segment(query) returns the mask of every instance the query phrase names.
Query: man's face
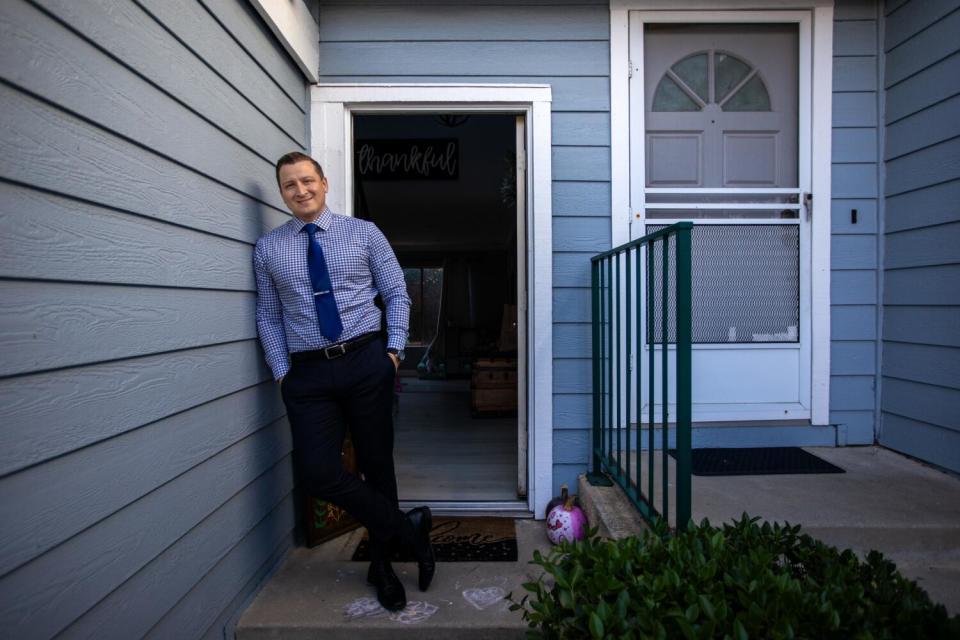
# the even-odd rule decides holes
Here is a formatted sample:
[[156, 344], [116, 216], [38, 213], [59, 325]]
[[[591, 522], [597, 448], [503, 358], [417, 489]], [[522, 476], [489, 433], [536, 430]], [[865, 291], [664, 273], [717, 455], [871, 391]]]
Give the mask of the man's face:
[[324, 208], [328, 185], [326, 178], [321, 177], [312, 163], [308, 161], [302, 161], [282, 166], [279, 171], [279, 180], [282, 199], [293, 215], [305, 222], [313, 221]]

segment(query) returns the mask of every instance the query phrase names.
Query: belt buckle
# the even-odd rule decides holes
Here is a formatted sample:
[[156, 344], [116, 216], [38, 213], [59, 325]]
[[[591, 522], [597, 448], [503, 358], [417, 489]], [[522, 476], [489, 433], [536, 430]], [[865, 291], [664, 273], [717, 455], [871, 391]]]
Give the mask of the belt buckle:
[[325, 356], [328, 360], [343, 356], [346, 352], [346, 347], [345, 343], [340, 343], [324, 348], [323, 351]]

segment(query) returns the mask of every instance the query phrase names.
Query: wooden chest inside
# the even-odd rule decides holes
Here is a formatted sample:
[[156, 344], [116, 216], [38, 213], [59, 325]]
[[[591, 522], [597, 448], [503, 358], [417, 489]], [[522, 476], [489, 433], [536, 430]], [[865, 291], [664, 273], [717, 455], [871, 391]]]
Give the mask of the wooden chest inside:
[[518, 403], [518, 383], [517, 360], [510, 358], [500, 358], [498, 359], [479, 359], [475, 361], [472, 369], [471, 392], [471, 407], [474, 415], [516, 415]]

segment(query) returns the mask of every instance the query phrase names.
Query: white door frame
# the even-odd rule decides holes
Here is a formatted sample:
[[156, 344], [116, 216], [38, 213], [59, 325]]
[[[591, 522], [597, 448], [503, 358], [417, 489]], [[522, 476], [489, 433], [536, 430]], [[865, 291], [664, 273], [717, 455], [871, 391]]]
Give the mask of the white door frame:
[[[811, 326], [811, 425], [829, 425], [830, 347], [831, 167], [833, 0], [761, 0], [756, 2], [741, 0], [611, 0], [610, 52], [611, 56], [611, 146], [612, 242], [614, 247], [629, 240], [631, 222], [642, 204], [637, 201], [642, 195], [631, 192], [631, 175], [644, 168], [630, 166], [631, 144], [642, 144], [643, 131], [635, 132], [630, 130], [630, 76], [643, 73], [642, 60], [631, 60], [629, 29], [631, 11], [643, 11], [644, 22], [731, 23], [809, 22], [810, 29], [801, 29], [800, 54], [800, 136], [807, 130], [811, 141], [809, 157], [800, 156], [798, 167], [801, 177], [808, 174], [814, 199], [810, 224]], [[764, 6], [769, 10], [745, 10]], [[809, 93], [804, 96], [803, 87], [809, 87]], [[806, 5], [808, 10], [796, 10]]]
[[480, 112], [522, 114], [526, 116], [527, 176], [526, 262], [517, 266], [526, 271], [526, 295], [518, 295], [518, 315], [526, 320], [526, 386], [519, 389], [527, 420], [528, 444], [528, 509], [541, 517], [552, 495], [553, 437], [552, 400], [552, 250], [551, 88], [547, 85], [493, 84], [322, 84], [311, 87], [310, 130], [311, 153], [324, 168], [331, 188], [327, 198], [332, 210], [352, 215], [352, 171], [352, 117], [354, 113]]

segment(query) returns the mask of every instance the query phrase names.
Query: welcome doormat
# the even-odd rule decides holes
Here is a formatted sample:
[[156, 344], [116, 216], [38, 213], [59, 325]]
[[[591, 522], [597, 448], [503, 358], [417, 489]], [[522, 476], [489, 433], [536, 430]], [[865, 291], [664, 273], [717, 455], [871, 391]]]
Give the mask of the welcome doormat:
[[[430, 535], [437, 561], [442, 562], [515, 562], [518, 558], [517, 540], [514, 520], [509, 518], [477, 517], [434, 517], [432, 530]], [[366, 532], [352, 557], [353, 561], [369, 561], [369, 542]], [[390, 560], [396, 562], [415, 562], [413, 554], [395, 552]]]
[[[832, 464], [798, 447], [768, 447], [764, 448], [705, 448], [692, 450], [692, 474], [699, 476], [722, 476], [845, 473], [843, 469]], [[676, 459], [676, 450], [669, 450], [670, 455]]]

